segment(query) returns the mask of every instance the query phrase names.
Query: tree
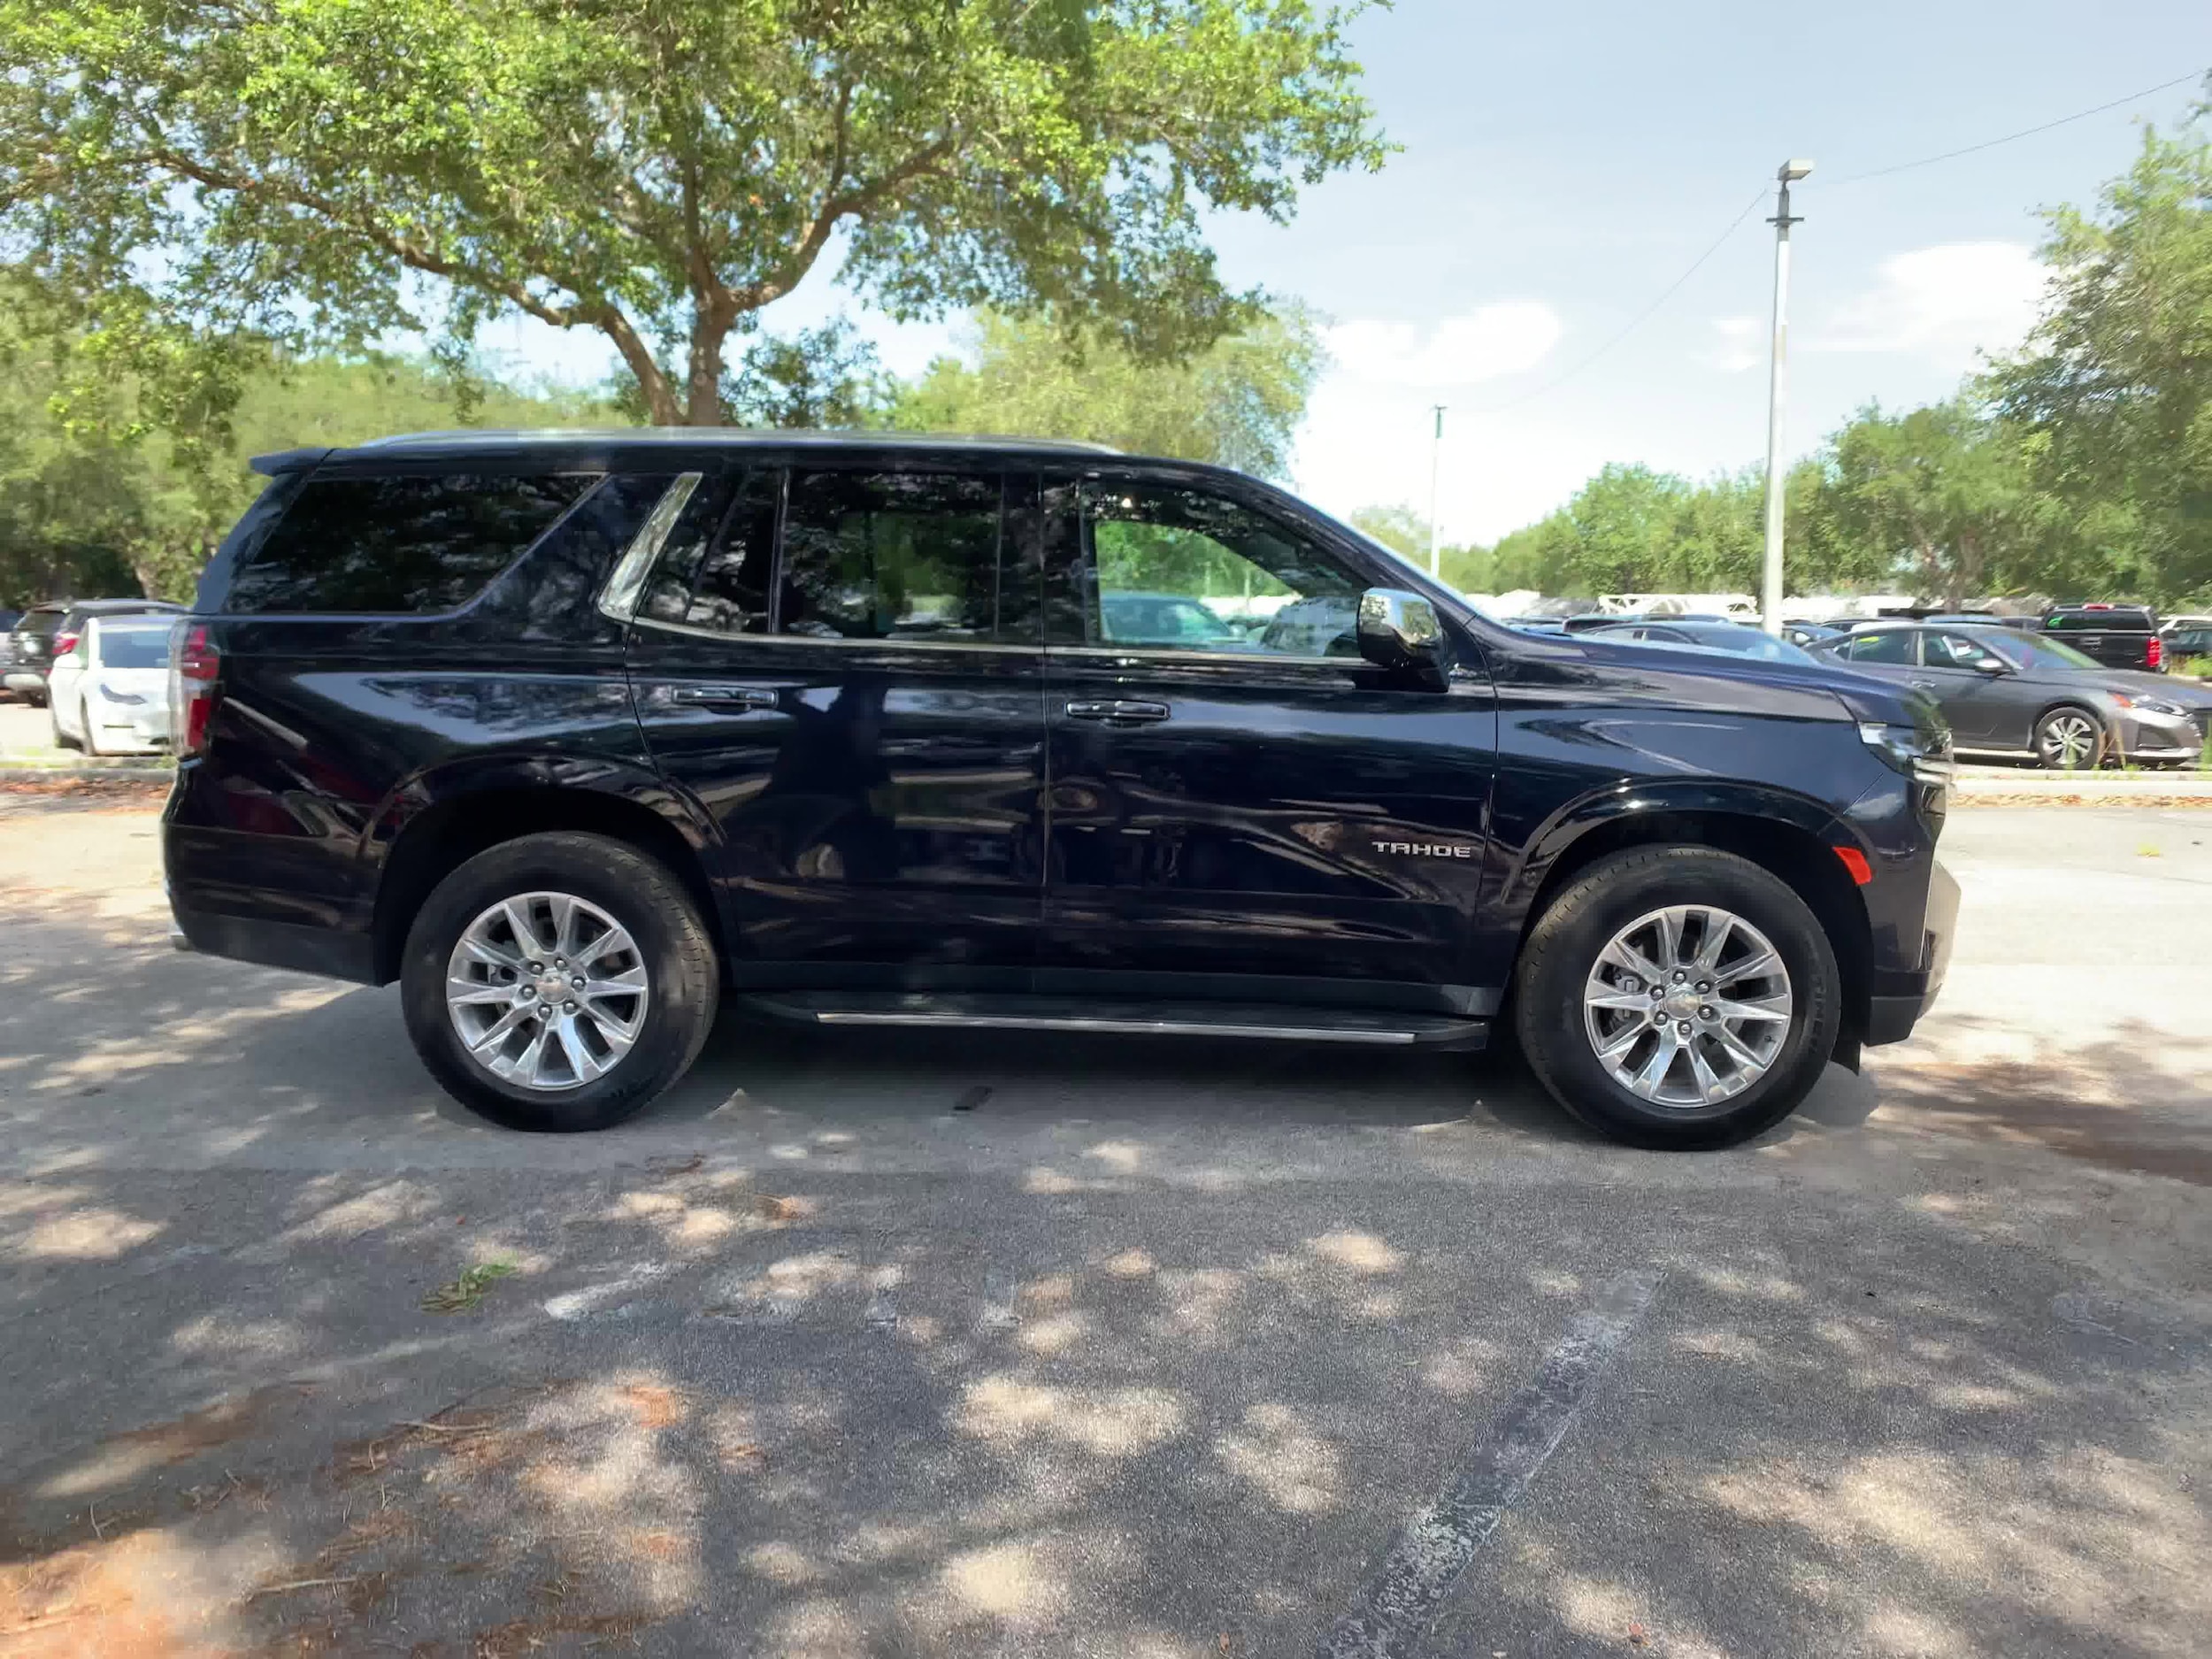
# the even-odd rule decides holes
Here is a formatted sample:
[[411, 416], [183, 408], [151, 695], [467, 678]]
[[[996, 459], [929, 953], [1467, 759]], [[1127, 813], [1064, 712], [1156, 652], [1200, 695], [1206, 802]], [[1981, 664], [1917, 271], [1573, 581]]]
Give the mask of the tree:
[[1102, 329], [1068, 332], [1057, 317], [1016, 318], [991, 312], [979, 317], [964, 357], [941, 358], [898, 397], [893, 421], [909, 430], [1006, 434], [1098, 442], [1132, 452], [1218, 463], [1263, 477], [1280, 478], [1288, 471], [1293, 441], [1325, 357], [1311, 319], [1297, 306], [1283, 306], [1179, 365], [1155, 365]]
[[1833, 438], [1828, 495], [1838, 530], [1862, 548], [1858, 561], [1872, 575], [1884, 568], [1912, 580], [1917, 591], [1955, 609], [1970, 595], [2008, 584], [2036, 565], [2045, 534], [2044, 503], [2035, 490], [2016, 434], [1962, 399], [1891, 417], [1871, 405]]
[[2053, 213], [2043, 256], [2052, 269], [2051, 306], [2022, 355], [1996, 367], [1989, 387], [2004, 413], [2030, 431], [2029, 455], [2038, 477], [2066, 506], [2083, 543], [2076, 566], [2099, 584], [2166, 601], [2212, 588], [2212, 136], [2205, 132], [2212, 104], [2204, 104], [2178, 137], [2149, 131], [2130, 172], [2105, 187], [2094, 213], [2067, 206]]
[[1042, 308], [1153, 357], [1186, 355], [1247, 325], [1253, 299], [1225, 289], [1202, 231], [1209, 210], [1289, 216], [1302, 186], [1385, 158], [1344, 34], [1363, 0], [1152, 0], [1104, 6], [1077, 0], [0, 0], [0, 234], [76, 295], [142, 296], [162, 314], [219, 334], [247, 327], [286, 346], [357, 348], [396, 331], [436, 326], [464, 343], [487, 317], [512, 312], [605, 334], [628, 368], [656, 424], [718, 424], [729, 336], [805, 277], [842, 238], [844, 277], [896, 317], [935, 316], [964, 305]]

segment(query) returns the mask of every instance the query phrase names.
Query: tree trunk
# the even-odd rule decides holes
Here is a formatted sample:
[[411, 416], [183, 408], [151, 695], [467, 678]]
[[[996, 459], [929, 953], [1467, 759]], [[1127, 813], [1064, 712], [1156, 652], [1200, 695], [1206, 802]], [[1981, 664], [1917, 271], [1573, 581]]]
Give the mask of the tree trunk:
[[722, 423], [720, 382], [723, 368], [723, 346], [732, 324], [703, 304], [697, 305], [689, 344], [686, 424], [695, 426], [719, 426]]

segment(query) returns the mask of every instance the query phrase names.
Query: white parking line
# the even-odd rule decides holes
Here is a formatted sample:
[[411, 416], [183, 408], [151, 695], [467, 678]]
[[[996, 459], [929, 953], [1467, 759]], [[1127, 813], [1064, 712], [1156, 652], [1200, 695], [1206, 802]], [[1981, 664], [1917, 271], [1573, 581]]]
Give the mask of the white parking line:
[[1409, 1520], [1352, 1604], [1319, 1645], [1319, 1659], [1405, 1659], [1425, 1633], [1458, 1578], [1570, 1428], [1597, 1379], [1640, 1324], [1663, 1276], [1657, 1269], [1640, 1269], [1621, 1275], [1606, 1286], [1591, 1310], [1577, 1317], [1530, 1383], [1518, 1392], [1469, 1452], [1448, 1489]]

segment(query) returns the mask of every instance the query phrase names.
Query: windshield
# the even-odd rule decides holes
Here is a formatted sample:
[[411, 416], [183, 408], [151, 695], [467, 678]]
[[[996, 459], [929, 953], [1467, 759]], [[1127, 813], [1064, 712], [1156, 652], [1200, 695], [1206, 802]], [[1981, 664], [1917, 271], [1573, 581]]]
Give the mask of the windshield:
[[2054, 640], [2011, 634], [1993, 637], [1988, 632], [1978, 632], [1975, 637], [2018, 667], [2034, 666], [2075, 670], [2101, 670], [2106, 666], [2076, 648]]

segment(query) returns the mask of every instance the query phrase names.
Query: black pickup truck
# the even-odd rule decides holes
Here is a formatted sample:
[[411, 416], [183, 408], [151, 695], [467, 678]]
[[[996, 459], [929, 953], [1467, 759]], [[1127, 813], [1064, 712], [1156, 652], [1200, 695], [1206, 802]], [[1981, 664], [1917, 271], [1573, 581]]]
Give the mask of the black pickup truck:
[[435, 434], [263, 457], [269, 482], [205, 572], [173, 666], [178, 776], [164, 821], [168, 883], [181, 941], [196, 949], [400, 988], [405, 1025], [431, 1073], [483, 1114], [522, 1128], [594, 1129], [636, 1111], [684, 1074], [725, 998], [813, 1023], [1475, 1049], [1508, 1025], [1556, 1099], [1606, 1133], [1657, 1147], [1715, 1146], [1757, 1132], [1793, 1110], [1829, 1062], [1908, 1035], [1943, 978], [1956, 893], [1934, 858], [1949, 779], [1950, 734], [1925, 697], [1842, 669], [1508, 630], [1367, 539], [1271, 487], [1225, 469], [1032, 442], [667, 431]]

